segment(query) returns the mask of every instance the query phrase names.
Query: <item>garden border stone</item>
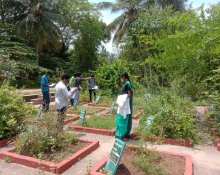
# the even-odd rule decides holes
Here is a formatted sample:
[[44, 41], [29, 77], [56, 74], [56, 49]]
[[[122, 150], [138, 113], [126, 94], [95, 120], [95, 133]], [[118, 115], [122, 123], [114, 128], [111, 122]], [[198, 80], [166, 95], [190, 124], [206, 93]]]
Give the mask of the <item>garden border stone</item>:
[[[159, 141], [163, 143], [164, 144], [174, 145], [179, 146], [191, 147], [194, 145], [188, 140], [181, 140], [170, 138], [160, 139], [156, 137], [152, 138], [146, 138], [146, 141], [156, 142]], [[133, 140], [137, 140], [139, 139], [139, 135], [135, 133], [132, 133], [131, 135], [131, 139]]]
[[[64, 123], [65, 125], [72, 122], [79, 120], [79, 116], [74, 116], [73, 114], [73, 117], [65, 119], [64, 118]], [[34, 125], [46, 125], [47, 123], [46, 122], [34, 121], [29, 120], [28, 122], [27, 120], [27, 124]]]
[[[181, 157], [185, 159], [185, 168], [184, 175], [193, 175], [193, 161], [191, 156], [186, 154], [172, 152], [162, 151], [158, 151], [160, 152], [168, 154], [175, 156]], [[108, 156], [105, 157], [100, 161], [93, 166], [91, 170], [91, 175], [105, 175], [100, 172], [98, 172], [99, 170], [103, 168], [106, 163], [108, 159]], [[132, 145], [131, 145], [127, 145], [127, 147], [137, 147]]]
[[[132, 115], [132, 119], [137, 120], [138, 120], [140, 116], [144, 111], [145, 110], [138, 110], [137, 113], [136, 113]], [[106, 110], [104, 111], [103, 111], [102, 115], [108, 117], [114, 117], [117, 115], [107, 113], [110, 111]]]
[[6, 146], [17, 138], [16, 137], [15, 135], [14, 137], [2, 140], [0, 140], [0, 148]]
[[73, 165], [77, 163], [78, 161], [86, 156], [99, 147], [99, 141], [95, 140], [91, 140], [82, 138], [78, 138], [79, 141], [86, 142], [90, 143], [90, 144], [77, 152], [73, 154], [64, 160], [58, 163], [51, 162], [49, 161], [41, 160], [31, 157], [21, 155], [13, 152], [15, 149], [16, 148], [11, 148], [0, 152], [0, 159], [4, 159], [6, 157], [11, 159], [13, 161], [12, 162], [26, 166], [34, 168], [44, 168], [45, 171], [49, 172], [53, 172], [57, 174], [61, 174]]
[[110, 130], [108, 129], [91, 128], [90, 127], [74, 126], [69, 126], [69, 128], [74, 130], [77, 131], [89, 133], [99, 134], [102, 135], [113, 136], [115, 132], [115, 129]]

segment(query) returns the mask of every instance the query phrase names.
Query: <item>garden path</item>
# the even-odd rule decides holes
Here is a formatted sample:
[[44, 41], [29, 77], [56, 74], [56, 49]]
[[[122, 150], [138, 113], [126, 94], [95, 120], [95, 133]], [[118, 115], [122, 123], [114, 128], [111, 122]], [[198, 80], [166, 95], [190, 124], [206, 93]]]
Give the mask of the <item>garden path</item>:
[[[220, 153], [208, 140], [207, 143], [202, 145], [197, 145], [193, 148], [189, 148], [185, 147], [169, 145], [159, 145], [148, 143], [146, 143], [148, 147], [154, 149], [164, 151], [168, 151], [187, 154], [192, 156], [193, 160], [194, 168], [194, 175], [220, 175]], [[105, 156], [109, 154], [114, 142], [114, 137], [109, 136], [105, 136], [93, 134], [79, 133], [75, 133], [81, 137], [95, 140], [99, 140], [100, 144], [100, 147], [90, 154], [81, 160], [76, 164], [63, 173], [62, 175], [84, 175], [87, 173], [87, 169]], [[6, 163], [2, 160], [0, 160], [0, 175], [50, 175], [50, 173], [44, 172], [31, 168], [30, 168], [13, 163]], [[128, 141], [128, 144], [141, 144], [137, 141]], [[133, 120], [133, 125], [135, 128], [138, 124], [138, 121]], [[0, 151], [6, 149], [8, 148], [1, 148]]]

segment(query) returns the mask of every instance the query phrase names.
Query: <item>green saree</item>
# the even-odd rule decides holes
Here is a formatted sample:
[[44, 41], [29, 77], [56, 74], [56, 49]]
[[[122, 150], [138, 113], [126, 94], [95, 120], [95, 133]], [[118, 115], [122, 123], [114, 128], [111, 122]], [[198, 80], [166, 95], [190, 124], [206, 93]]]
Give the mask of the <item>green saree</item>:
[[[115, 137], [123, 140], [125, 138], [129, 139], [130, 138], [130, 134], [132, 127], [132, 109], [133, 103], [132, 96], [131, 94], [130, 101], [130, 106], [131, 114], [127, 114], [126, 118], [125, 118], [121, 115], [117, 113], [116, 116], [116, 128]], [[121, 90], [120, 94], [128, 94], [128, 91], [131, 90], [131, 84], [128, 80], [122, 87], [122, 92]]]

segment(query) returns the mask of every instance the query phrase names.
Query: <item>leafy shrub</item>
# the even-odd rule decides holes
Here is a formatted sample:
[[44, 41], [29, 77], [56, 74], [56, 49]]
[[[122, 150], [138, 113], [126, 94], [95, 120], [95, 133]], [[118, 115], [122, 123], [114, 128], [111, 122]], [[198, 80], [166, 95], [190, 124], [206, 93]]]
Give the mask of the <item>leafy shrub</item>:
[[43, 124], [29, 125], [26, 131], [21, 133], [16, 141], [15, 146], [18, 153], [35, 157], [39, 157], [43, 158], [46, 153], [52, 153], [65, 147], [75, 142], [75, 138], [74, 135], [68, 133], [57, 129], [57, 125], [56, 116], [45, 114], [39, 119], [35, 119], [34, 117], [33, 121], [41, 123], [45, 123]]
[[[163, 91], [160, 95], [152, 95], [146, 102], [145, 108], [144, 109], [146, 113], [146, 115], [141, 116], [140, 124], [140, 128], [143, 134], [151, 134], [155, 136], [158, 136], [162, 138], [170, 138], [183, 139], [187, 139], [191, 141], [196, 141], [196, 130], [194, 124], [194, 112], [192, 104], [188, 101], [181, 98], [167, 91]], [[155, 117], [153, 122], [150, 127], [146, 130], [144, 129], [147, 117], [151, 115]]]
[[24, 129], [25, 125], [25, 119], [31, 116], [34, 112], [33, 108], [24, 102], [22, 96], [20, 96], [18, 92], [13, 87], [9, 86], [9, 84], [5, 82], [0, 86], [0, 102], [1, 106], [0, 111], [0, 139], [5, 139], [15, 135], [19, 133]]

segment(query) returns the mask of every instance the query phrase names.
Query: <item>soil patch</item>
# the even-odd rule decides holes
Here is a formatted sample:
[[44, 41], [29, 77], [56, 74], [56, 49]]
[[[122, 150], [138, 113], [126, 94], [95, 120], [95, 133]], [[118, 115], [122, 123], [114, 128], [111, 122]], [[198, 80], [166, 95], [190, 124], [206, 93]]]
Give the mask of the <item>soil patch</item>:
[[[183, 158], [176, 156], [170, 155], [165, 153], [157, 152], [157, 157], [150, 163], [154, 164], [154, 167], [162, 166], [162, 168], [164, 172], [161, 172], [161, 174], [172, 175], [182, 175], [184, 174], [185, 162], [184, 158]], [[135, 165], [134, 160], [135, 157], [140, 155], [140, 151], [138, 149], [132, 148], [127, 148], [123, 154], [120, 164], [117, 171], [116, 175], [146, 175], [146, 173], [142, 170], [141, 170]], [[152, 168], [151, 166], [148, 168]]]
[[[39, 159], [49, 161], [51, 162], [58, 163], [62, 161], [75, 153], [89, 145], [91, 143], [80, 141], [76, 141], [72, 144], [66, 145], [66, 147], [62, 148], [55, 149], [53, 152], [48, 152], [36, 158], [41, 158]], [[25, 153], [24, 153], [21, 155], [32, 157], [34, 156], [27, 152]]]

